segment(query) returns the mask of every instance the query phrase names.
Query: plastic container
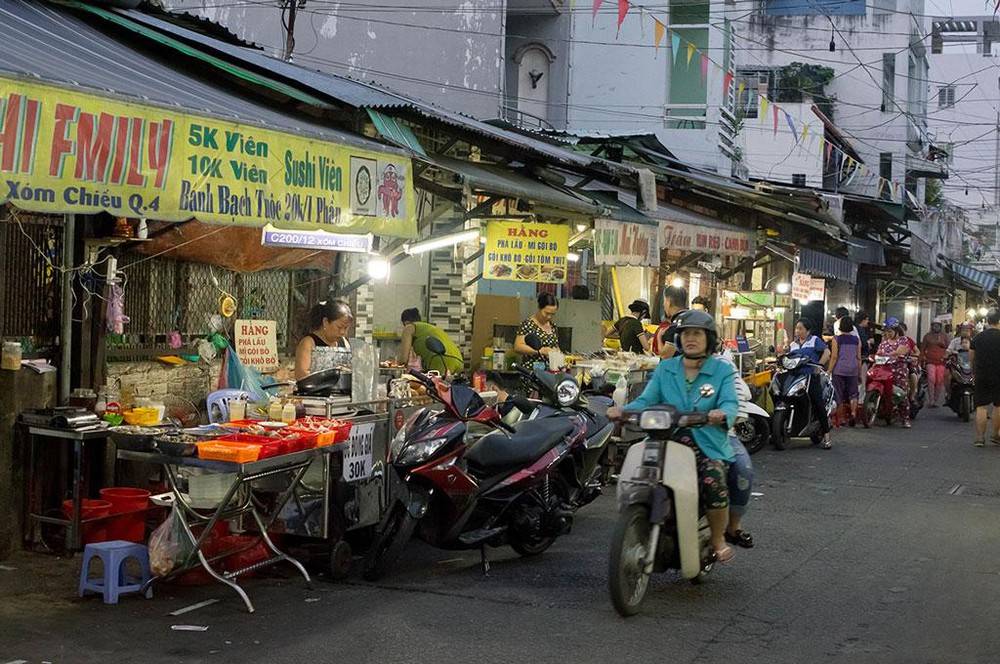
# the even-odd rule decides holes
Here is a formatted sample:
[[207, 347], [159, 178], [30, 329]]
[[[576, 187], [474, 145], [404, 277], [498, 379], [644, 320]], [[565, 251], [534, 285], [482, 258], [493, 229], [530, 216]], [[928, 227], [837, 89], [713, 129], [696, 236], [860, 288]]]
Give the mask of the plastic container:
[[0, 367], [5, 370], [10, 370], [17, 371], [21, 369], [22, 353], [22, 348], [20, 342], [8, 342], [2, 343], [2, 356], [0, 356]]
[[203, 459], [237, 463], [246, 463], [258, 460], [262, 446], [255, 444], [220, 440], [216, 439], [197, 443], [198, 451], [198, 457]]
[[188, 478], [188, 494], [191, 505], [199, 509], [214, 509], [220, 503], [231, 486], [235, 478], [235, 474], [229, 473], [204, 473], [192, 475]]
[[150, 492], [142, 489], [127, 487], [112, 487], [100, 489], [100, 497], [111, 504], [110, 515], [129, 513], [108, 520], [107, 535], [109, 540], [124, 540], [139, 543], [145, 542], [145, 511], [148, 507]]
[[[81, 504], [81, 520], [97, 519], [108, 516], [111, 512], [112, 504], [106, 500], [82, 499]], [[108, 541], [108, 521], [99, 521], [91, 524], [83, 523], [81, 530], [81, 540], [84, 544]], [[62, 510], [65, 518], [72, 519], [73, 511], [73, 500], [65, 500], [62, 504]]]
[[290, 402], [286, 402], [282, 409], [281, 421], [287, 424], [290, 424], [296, 420], [296, 411], [295, 404]]

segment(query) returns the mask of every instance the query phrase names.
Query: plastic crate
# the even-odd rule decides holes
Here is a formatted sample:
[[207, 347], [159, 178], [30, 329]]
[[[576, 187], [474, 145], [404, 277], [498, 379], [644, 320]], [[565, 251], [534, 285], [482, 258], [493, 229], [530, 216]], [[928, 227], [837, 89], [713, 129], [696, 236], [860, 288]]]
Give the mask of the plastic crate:
[[198, 457], [203, 459], [239, 463], [245, 463], [258, 460], [261, 452], [261, 445], [242, 442], [229, 441], [217, 439], [197, 443], [198, 451]]

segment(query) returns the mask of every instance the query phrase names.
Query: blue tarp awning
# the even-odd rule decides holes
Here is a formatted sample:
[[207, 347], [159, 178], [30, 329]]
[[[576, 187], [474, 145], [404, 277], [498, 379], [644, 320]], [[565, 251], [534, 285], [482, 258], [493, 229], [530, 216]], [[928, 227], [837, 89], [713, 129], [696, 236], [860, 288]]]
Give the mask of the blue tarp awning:
[[971, 285], [979, 287], [986, 291], [993, 291], [997, 285], [997, 277], [993, 275], [956, 262], [950, 259], [945, 259], [947, 268], [957, 276]]
[[857, 263], [842, 257], [835, 256], [822, 252], [806, 248], [801, 248], [798, 255], [799, 260], [798, 271], [807, 274], [846, 281], [852, 284], [856, 283], [858, 267]]

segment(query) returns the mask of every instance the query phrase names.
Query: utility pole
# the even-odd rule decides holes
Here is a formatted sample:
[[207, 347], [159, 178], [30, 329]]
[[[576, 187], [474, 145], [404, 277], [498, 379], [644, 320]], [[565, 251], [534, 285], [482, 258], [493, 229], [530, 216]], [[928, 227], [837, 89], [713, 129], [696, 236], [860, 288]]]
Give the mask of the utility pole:
[[[299, 5], [299, 0], [287, 0], [282, 9], [282, 22], [286, 32], [285, 46], [284, 50], [283, 59], [288, 62], [292, 61], [293, 53], [295, 45], [294, 33], [296, 16]], [[287, 22], [285, 18], [285, 12], [286, 8], [288, 12]]]

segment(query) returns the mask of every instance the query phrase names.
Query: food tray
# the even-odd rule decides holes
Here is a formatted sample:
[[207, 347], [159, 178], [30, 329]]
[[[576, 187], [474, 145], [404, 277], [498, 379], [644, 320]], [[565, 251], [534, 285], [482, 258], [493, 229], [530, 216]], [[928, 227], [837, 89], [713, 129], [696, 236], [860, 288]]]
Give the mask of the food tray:
[[197, 443], [198, 455], [200, 459], [240, 463], [257, 461], [262, 449], [260, 445], [216, 439]]
[[288, 428], [288, 432], [308, 436], [316, 436], [316, 446], [327, 446], [349, 440], [352, 425], [351, 421], [311, 417], [305, 417], [296, 421]]

